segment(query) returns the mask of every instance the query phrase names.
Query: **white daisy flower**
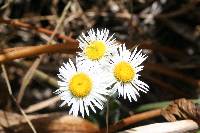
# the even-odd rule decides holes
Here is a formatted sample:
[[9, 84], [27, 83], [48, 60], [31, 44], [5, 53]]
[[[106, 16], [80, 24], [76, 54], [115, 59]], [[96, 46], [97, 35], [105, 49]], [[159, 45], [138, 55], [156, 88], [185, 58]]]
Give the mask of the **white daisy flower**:
[[102, 65], [106, 66], [112, 56], [117, 52], [117, 50], [118, 46], [115, 40], [115, 38], [113, 38], [113, 35], [109, 36], [109, 29], [97, 30], [92, 29], [87, 32], [87, 35], [83, 33], [82, 34], [77, 40], [79, 41], [79, 46], [82, 51], [83, 52], [78, 52], [79, 58], [78, 57], [78, 62], [82, 65], [87, 64], [87, 66], [91, 66], [92, 67]]
[[103, 73], [97, 73], [98, 71], [92, 69], [88, 70], [88, 68], [83, 66], [78, 65], [76, 67], [70, 59], [65, 65], [65, 63], [59, 68], [59, 72], [58, 76], [60, 79], [60, 81], [58, 81], [59, 89], [58, 89], [54, 92], [59, 95], [63, 101], [64, 102], [60, 105], [61, 107], [67, 104], [72, 107], [71, 108], [68, 114], [73, 114], [73, 116], [78, 116], [79, 112], [81, 113], [82, 117], [85, 117], [85, 111], [87, 115], [89, 115], [89, 111], [88, 107], [89, 107], [96, 113], [95, 107], [96, 107], [102, 110], [103, 108], [104, 103], [106, 100], [105, 95], [108, 95], [108, 92], [105, 87], [106, 85], [104, 81], [107, 79], [103, 77]]
[[118, 92], [118, 95], [124, 97], [125, 100], [128, 96], [128, 98], [130, 102], [131, 102], [133, 98], [136, 102], [137, 100], [137, 95], [140, 96], [139, 93], [139, 91], [145, 92], [145, 94], [148, 90], [149, 86], [145, 83], [143, 81], [139, 80], [139, 76], [140, 76], [138, 73], [143, 70], [144, 65], [143, 67], [141, 64], [147, 57], [145, 54], [142, 54], [142, 50], [141, 49], [138, 53], [136, 47], [132, 53], [130, 52], [132, 51], [127, 50], [124, 44], [119, 48], [119, 49], [118, 53], [112, 59], [111, 57], [110, 66], [110, 75], [106, 77], [109, 77], [109, 80], [108, 80], [113, 86], [112, 90], [111, 90], [113, 93]]

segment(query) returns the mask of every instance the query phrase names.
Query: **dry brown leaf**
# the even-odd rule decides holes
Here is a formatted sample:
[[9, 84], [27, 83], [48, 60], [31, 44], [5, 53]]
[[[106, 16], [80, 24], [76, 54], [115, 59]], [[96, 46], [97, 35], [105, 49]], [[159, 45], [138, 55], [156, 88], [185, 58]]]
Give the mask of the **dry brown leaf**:
[[200, 125], [200, 106], [194, 103], [190, 100], [188, 100], [183, 98], [181, 99], [176, 100], [172, 103], [166, 108], [161, 111], [161, 113], [165, 118], [166, 120], [171, 121], [176, 121], [176, 116], [180, 117], [178, 118], [191, 119], [195, 121]]
[[[99, 132], [99, 130], [98, 126], [84, 119], [78, 117], [74, 117], [67, 115], [65, 114], [67, 113], [49, 113], [51, 114], [33, 115], [29, 115], [28, 117], [31, 121], [37, 131], [37, 132], [46, 133], [46, 132], [51, 133], [75, 133], [79, 132], [88, 133], [95, 133]], [[18, 114], [1, 111], [0, 112], [0, 132], [5, 132], [7, 131], [17, 133], [28, 133], [32, 131], [24, 119], [24, 117]]]

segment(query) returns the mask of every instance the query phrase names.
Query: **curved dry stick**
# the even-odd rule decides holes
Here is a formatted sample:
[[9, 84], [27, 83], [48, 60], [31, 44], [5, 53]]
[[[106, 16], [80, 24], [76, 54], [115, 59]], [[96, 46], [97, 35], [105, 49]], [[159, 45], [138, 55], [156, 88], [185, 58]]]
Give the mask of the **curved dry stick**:
[[0, 63], [13, 60], [16, 59], [27, 57], [34, 56], [46, 53], [50, 53], [63, 52], [73, 53], [76, 49], [77, 51], [78, 45], [59, 44], [55, 44], [57, 45], [46, 45], [32, 46], [25, 48], [21, 49], [23, 48], [17, 49], [19, 50], [14, 50], [10, 52], [8, 52], [4, 54], [0, 54]]
[[[118, 130], [130, 125], [138, 122], [144, 120], [156, 117], [161, 115], [161, 109], [157, 109], [153, 110], [142, 113], [134, 115], [131, 116], [123, 119], [118, 122], [117, 123], [110, 126], [109, 127], [109, 133], [115, 132], [118, 131]], [[104, 129], [101, 129], [101, 132], [106, 132], [106, 131], [105, 127]]]
[[30, 127], [33, 132], [33, 133], [37, 133], [37, 130], [36, 132], [35, 128], [32, 123], [29, 119], [24, 111], [21, 107], [17, 102], [14, 96], [13, 95], [11, 87], [7, 74], [4, 64], [1, 64], [1, 66], [3, 73], [7, 86], [9, 94], [11, 98], [15, 103], [17, 107], [20, 111], [24, 117]]
[[[0, 51], [0, 63], [3, 62], [10, 61], [16, 59], [23, 58], [31, 56], [36, 56], [40, 54], [51, 53], [61, 52], [68, 53], [75, 53], [78, 49], [78, 43], [71, 43], [67, 44], [62, 44], [48, 45], [42, 44], [38, 46], [28, 46], [20, 47], [10, 48], [4, 49]], [[153, 46], [152, 46], [145, 44], [141, 44], [139, 47], [141, 48], [154, 50], [157, 51], [164, 52], [167, 54], [177, 55], [173, 57], [175, 57], [180, 55], [182, 54], [177, 51], [176, 50], [165, 47], [158, 49], [157, 49]]]
[[28, 106], [29, 107], [24, 110], [26, 114], [27, 113], [31, 113], [35, 112], [39, 110], [41, 110], [45, 108], [50, 107], [48, 106], [56, 103], [60, 100], [60, 97], [59, 96], [55, 96], [53, 97], [52, 97], [46, 100], [44, 100], [38, 103]]
[[0, 50], [0, 54], [4, 54], [10, 52], [21, 50], [21, 49], [35, 47], [33, 46], [24, 46], [26, 47], [22, 46], [18, 46], [20, 47], [7, 48], [3, 49]]

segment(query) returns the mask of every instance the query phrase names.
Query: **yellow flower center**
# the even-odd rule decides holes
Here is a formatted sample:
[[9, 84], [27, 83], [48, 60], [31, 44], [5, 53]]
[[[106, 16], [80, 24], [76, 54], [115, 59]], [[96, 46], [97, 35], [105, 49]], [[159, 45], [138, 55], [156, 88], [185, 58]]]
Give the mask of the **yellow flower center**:
[[97, 41], [90, 42], [88, 46], [86, 47], [85, 52], [86, 56], [90, 59], [93, 60], [97, 60], [103, 57], [106, 51], [106, 46], [104, 42], [102, 41], [97, 40]]
[[127, 83], [131, 81], [135, 76], [136, 75], [135, 70], [130, 64], [130, 63], [123, 61], [122, 61], [117, 64], [116, 65], [114, 68], [114, 75], [117, 80], [123, 82], [123, 83]]
[[92, 88], [92, 81], [89, 76], [84, 73], [78, 73], [74, 75], [71, 79], [69, 83], [69, 89], [74, 96], [82, 98], [88, 95], [90, 92]]

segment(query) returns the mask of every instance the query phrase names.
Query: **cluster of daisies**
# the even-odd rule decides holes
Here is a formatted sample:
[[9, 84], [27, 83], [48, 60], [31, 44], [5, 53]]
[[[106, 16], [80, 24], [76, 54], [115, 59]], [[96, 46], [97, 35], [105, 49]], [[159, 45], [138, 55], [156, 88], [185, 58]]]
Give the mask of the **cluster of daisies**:
[[126, 48], [125, 44], [120, 45], [116, 43], [116, 41], [113, 35], [109, 35], [109, 30], [105, 29], [101, 30], [97, 30], [91, 29], [86, 34], [82, 33], [78, 39], [79, 45], [81, 52], [77, 52], [79, 53], [74, 64], [69, 58], [69, 61], [59, 68], [59, 72], [58, 76], [60, 80], [58, 82], [59, 88], [54, 92], [59, 95], [64, 102], [59, 106], [63, 107], [66, 103], [71, 108], [69, 113], [77, 117], [80, 113], [84, 118], [85, 114], [89, 115], [90, 110], [96, 113], [96, 107], [102, 110], [106, 101], [108, 96], [111, 96], [117, 93], [119, 97], [121, 96], [125, 99], [129, 99], [130, 103], [133, 100], [137, 101], [137, 97], [140, 91], [147, 93], [149, 86], [145, 83], [139, 80], [139, 72], [144, 69], [141, 63], [148, 57], [141, 52], [143, 50], [137, 51], [137, 46], [133, 51], [133, 52]]

